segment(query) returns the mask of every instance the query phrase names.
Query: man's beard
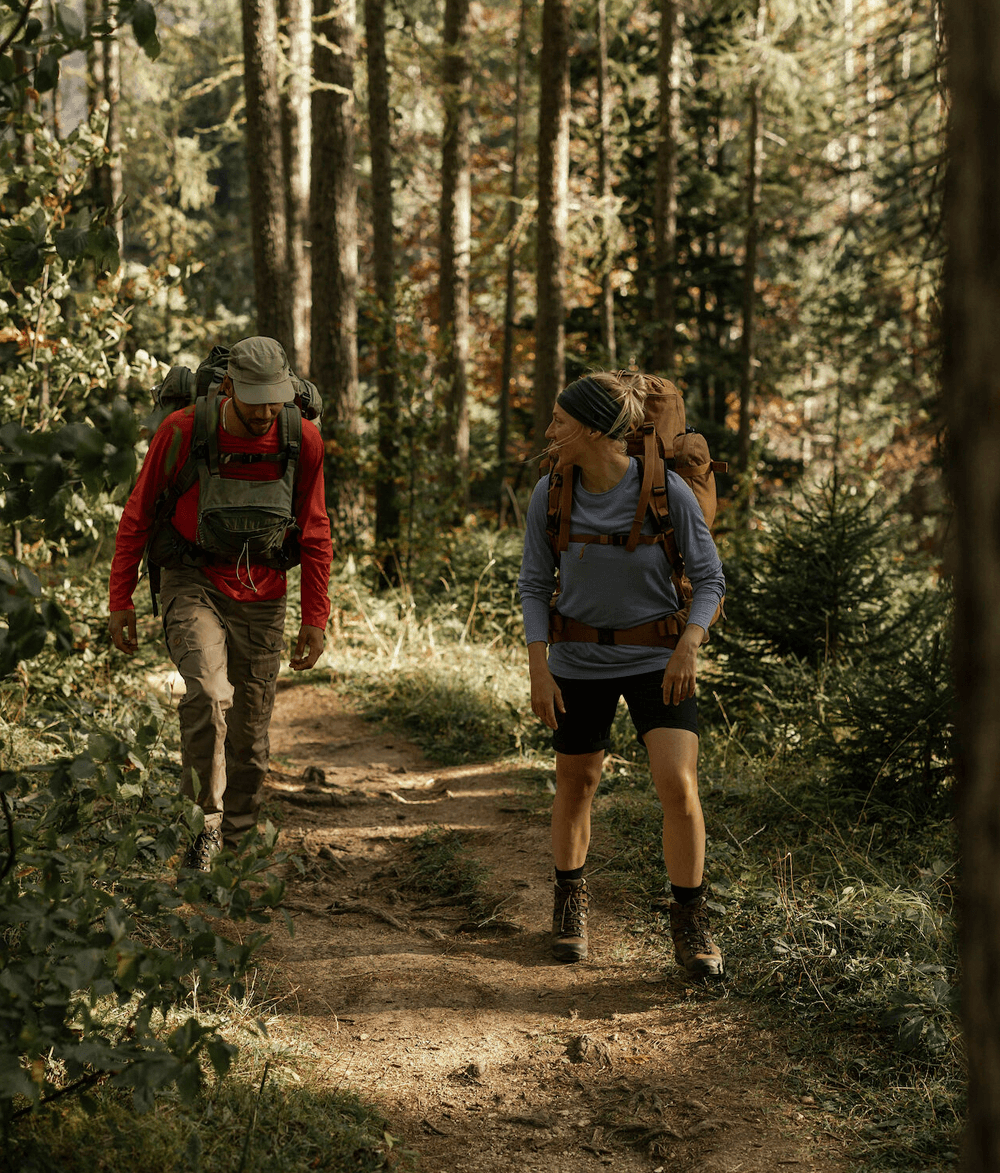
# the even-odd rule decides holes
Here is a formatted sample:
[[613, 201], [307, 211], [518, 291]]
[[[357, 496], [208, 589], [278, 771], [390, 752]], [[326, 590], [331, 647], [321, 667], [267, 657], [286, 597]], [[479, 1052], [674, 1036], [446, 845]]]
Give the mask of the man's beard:
[[247, 431], [251, 432], [254, 436], [265, 436], [275, 421], [273, 419], [265, 421], [253, 421], [248, 419], [241, 410], [234, 395], [231, 401], [234, 412]]

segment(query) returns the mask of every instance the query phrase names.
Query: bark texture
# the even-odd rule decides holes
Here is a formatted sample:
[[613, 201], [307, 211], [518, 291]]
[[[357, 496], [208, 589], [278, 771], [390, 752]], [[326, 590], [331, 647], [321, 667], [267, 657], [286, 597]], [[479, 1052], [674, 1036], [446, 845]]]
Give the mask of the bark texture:
[[[746, 224], [744, 244], [743, 293], [742, 302], [742, 329], [740, 351], [740, 380], [739, 419], [737, 445], [737, 465], [742, 472], [748, 468], [750, 449], [750, 423], [754, 381], [755, 353], [756, 275], [759, 232], [759, 212], [763, 145], [760, 122], [761, 106], [759, 82], [755, 79], [750, 85], [749, 104], [748, 151], [746, 180]], [[755, 40], [759, 42], [763, 37], [766, 9], [761, 0], [757, 0]]]
[[274, 0], [242, 0], [244, 63], [247, 128], [246, 136], [256, 303], [256, 333], [277, 339], [289, 353], [295, 350], [288, 282], [287, 224], [278, 78], [277, 19]]
[[501, 527], [504, 522], [508, 501], [507, 477], [514, 342], [517, 304], [516, 291], [518, 241], [521, 212], [520, 171], [524, 116], [524, 95], [527, 47], [528, 0], [521, 0], [518, 34], [513, 135], [511, 154], [510, 193], [508, 204], [504, 326], [498, 406], [498, 517]]
[[313, 142], [311, 215], [312, 265], [312, 330], [311, 377], [325, 395], [324, 425], [329, 451], [327, 492], [336, 531], [342, 539], [352, 543], [358, 538], [363, 500], [358, 467], [358, 427], [359, 405], [357, 351], [357, 186], [354, 165], [354, 132], [355, 0], [323, 1], [316, 9], [315, 29], [318, 37], [314, 52], [315, 88], [312, 101]]
[[446, 0], [444, 22], [442, 86], [444, 105], [444, 128], [442, 146], [442, 189], [440, 209], [440, 267], [439, 372], [445, 392], [446, 420], [443, 450], [449, 465], [452, 493], [462, 514], [468, 506], [469, 436], [467, 369], [469, 350], [469, 280], [471, 216], [471, 182], [469, 166], [469, 139], [471, 74], [469, 56], [469, 0]]
[[565, 380], [565, 262], [569, 144], [569, 110], [570, 94], [568, 60], [570, 7], [568, 0], [544, 0], [542, 42], [540, 61], [540, 93], [538, 159], [537, 288], [536, 345], [534, 392], [534, 445], [540, 448], [551, 414], [553, 403]]
[[944, 400], [950, 423], [951, 471], [957, 526], [955, 656], [963, 874], [961, 919], [964, 986], [962, 1001], [970, 1076], [969, 1113], [965, 1161], [969, 1173], [1000, 1170], [1000, 934], [1000, 635], [1000, 351], [1000, 164], [994, 129], [1000, 122], [1000, 2], [996, 0], [953, 0], [948, 7], [949, 77], [952, 94], [948, 204], [949, 249], [945, 287]]
[[614, 220], [612, 208], [612, 192], [609, 150], [611, 142], [610, 123], [610, 102], [608, 68], [608, 45], [606, 0], [597, 0], [598, 63], [598, 180], [601, 203], [601, 246], [600, 269], [601, 274], [600, 333], [608, 367], [617, 367], [617, 354], [612, 276], [614, 264]]
[[661, 374], [671, 377], [674, 365], [676, 318], [676, 295], [677, 139], [679, 116], [679, 88], [676, 76], [676, 47], [678, 20], [676, 0], [660, 0], [660, 37], [658, 55], [659, 101], [656, 170], [654, 201], [654, 329], [653, 366]]
[[400, 474], [400, 418], [397, 374], [397, 339], [395, 323], [395, 282], [391, 131], [387, 59], [385, 39], [385, 0], [364, 0], [369, 101], [369, 134], [372, 174], [373, 263], [376, 300], [379, 312], [376, 378], [379, 410], [378, 427], [378, 468], [376, 484], [376, 542], [385, 582], [394, 586], [399, 580], [400, 504], [398, 486]]
[[289, 291], [293, 326], [294, 353], [289, 352], [289, 359], [297, 373], [305, 377], [309, 375], [309, 352], [311, 297], [311, 284], [309, 236], [309, 213], [311, 166], [311, 128], [312, 0], [281, 0], [282, 23], [287, 42], [287, 73], [281, 94], [283, 154], [286, 180], [286, 209], [288, 244]]

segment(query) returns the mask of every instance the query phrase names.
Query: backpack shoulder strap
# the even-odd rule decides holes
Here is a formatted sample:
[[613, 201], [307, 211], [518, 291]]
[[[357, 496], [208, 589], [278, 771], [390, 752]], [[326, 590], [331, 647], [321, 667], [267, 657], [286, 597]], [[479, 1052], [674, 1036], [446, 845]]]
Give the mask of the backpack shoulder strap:
[[638, 543], [641, 529], [645, 515], [650, 503], [654, 479], [658, 475], [662, 484], [662, 452], [658, 451], [657, 438], [654, 425], [648, 421], [642, 426], [643, 448], [643, 456], [639, 458], [642, 471], [642, 482], [635, 515], [626, 545], [627, 552], [634, 552]]
[[217, 394], [210, 394], [206, 396], [199, 396], [196, 402], [194, 428], [192, 437], [191, 454], [192, 458], [202, 461], [206, 464], [210, 475], [220, 476], [220, 457], [218, 439], [219, 413], [219, 398]]
[[569, 546], [573, 485], [575, 470], [575, 465], [556, 464], [552, 469], [549, 475], [548, 502], [546, 528], [555, 559], [559, 561], [561, 555]]
[[670, 517], [669, 498], [667, 487], [667, 459], [661, 457], [655, 461], [655, 468], [649, 506], [662, 537], [664, 551], [671, 567], [672, 577], [680, 599], [685, 600], [690, 594], [690, 587], [685, 576], [684, 560], [677, 543], [674, 528]]
[[294, 402], [285, 404], [280, 417], [279, 428], [279, 448], [289, 463], [297, 463], [301, 454], [302, 442], [302, 414], [299, 408]]

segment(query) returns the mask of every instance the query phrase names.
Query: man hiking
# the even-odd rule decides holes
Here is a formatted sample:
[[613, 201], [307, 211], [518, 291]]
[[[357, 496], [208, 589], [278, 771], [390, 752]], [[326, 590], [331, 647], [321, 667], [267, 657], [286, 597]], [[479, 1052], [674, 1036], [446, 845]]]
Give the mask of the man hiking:
[[160, 597], [168, 652], [187, 688], [179, 707], [182, 761], [182, 791], [204, 811], [204, 825], [185, 857], [185, 867], [206, 872], [222, 845], [235, 848], [241, 835], [255, 826], [268, 764], [268, 733], [283, 642], [287, 568], [301, 560], [301, 625], [290, 664], [295, 671], [312, 667], [321, 655], [329, 612], [328, 583], [333, 553], [323, 483], [323, 444], [318, 430], [294, 406], [295, 385], [283, 348], [272, 338], [251, 336], [233, 345], [220, 391], [168, 416], [153, 435], [138, 479], [119, 523], [110, 580], [109, 631], [115, 647], [130, 656], [138, 650], [133, 596], [144, 554], [160, 580]]

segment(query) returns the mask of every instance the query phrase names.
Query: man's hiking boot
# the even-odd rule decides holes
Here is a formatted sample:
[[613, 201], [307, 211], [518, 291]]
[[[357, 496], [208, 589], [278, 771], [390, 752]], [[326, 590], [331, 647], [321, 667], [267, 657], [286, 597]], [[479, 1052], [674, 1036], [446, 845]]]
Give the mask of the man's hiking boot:
[[566, 963], [586, 959], [588, 954], [587, 929], [588, 896], [585, 879], [566, 881], [556, 881], [554, 887], [554, 904], [552, 938], [552, 951], [555, 958]]
[[669, 905], [670, 924], [676, 960], [692, 978], [707, 979], [718, 979], [725, 975], [722, 955], [712, 938], [706, 906], [707, 898], [704, 894], [685, 906], [673, 901]]
[[216, 829], [206, 829], [198, 834], [185, 855], [183, 866], [185, 869], [203, 872], [210, 872], [212, 860], [222, 849], [222, 840], [220, 831]]

